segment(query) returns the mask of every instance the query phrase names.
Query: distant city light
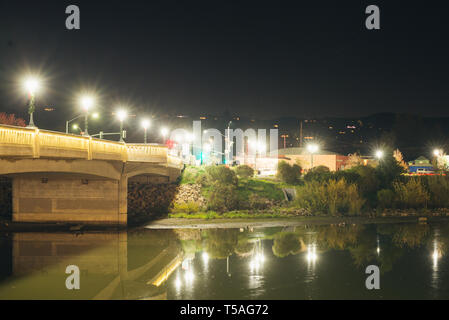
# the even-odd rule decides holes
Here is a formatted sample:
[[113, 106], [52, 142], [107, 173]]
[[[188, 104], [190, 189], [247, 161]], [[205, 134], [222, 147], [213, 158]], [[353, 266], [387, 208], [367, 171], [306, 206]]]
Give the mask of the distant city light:
[[375, 155], [377, 159], [381, 159], [382, 158], [384, 154], [382, 150], [377, 150], [375, 153]]
[[92, 114], [92, 116], [94, 119], [98, 119], [99, 118], [99, 114], [100, 113], [96, 112]]
[[443, 153], [441, 149], [434, 149], [433, 154], [438, 157], [442, 155], [442, 153]]
[[161, 134], [165, 137], [168, 133], [169, 130], [168, 129], [164, 127], [164, 128], [161, 129]]

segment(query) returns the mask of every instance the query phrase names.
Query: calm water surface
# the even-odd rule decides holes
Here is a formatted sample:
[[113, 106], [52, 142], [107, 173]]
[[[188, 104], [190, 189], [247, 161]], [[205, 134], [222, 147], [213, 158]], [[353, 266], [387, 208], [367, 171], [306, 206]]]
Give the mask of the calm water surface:
[[[111, 233], [20, 233], [0, 234], [0, 299], [366, 299], [449, 299], [448, 253], [449, 237], [449, 223], [425, 224], [403, 224], [338, 225], [240, 229], [211, 229], [143, 230]], [[372, 264], [378, 265], [381, 271], [380, 290], [366, 290], [365, 285], [365, 267]], [[65, 271], [68, 265], [77, 265], [80, 270], [80, 290], [67, 290], [65, 284], [68, 275]]]

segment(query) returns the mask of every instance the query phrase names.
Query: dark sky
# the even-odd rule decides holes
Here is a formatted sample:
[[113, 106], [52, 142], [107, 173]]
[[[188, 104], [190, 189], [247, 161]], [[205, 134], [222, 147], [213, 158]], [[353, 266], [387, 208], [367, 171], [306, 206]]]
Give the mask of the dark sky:
[[[16, 89], [18, 76], [26, 70], [39, 70], [46, 77], [46, 90], [39, 97], [39, 103], [66, 109], [67, 115], [76, 114], [74, 98], [82, 88], [94, 89], [101, 94], [102, 107], [112, 109], [119, 103], [128, 103], [137, 112], [141, 110], [157, 114], [166, 112], [222, 114], [226, 109], [235, 114], [266, 118], [285, 116], [361, 116], [379, 112], [407, 112], [430, 116], [449, 116], [449, 24], [448, 11], [441, 1], [291, 1], [159, 1], [61, 1], [12, 1], [2, 0], [0, 6], [0, 111], [24, 109], [25, 97]], [[379, 5], [381, 13], [381, 30], [371, 31], [365, 29], [365, 7], [370, 4]], [[76, 3], [81, 9], [81, 30], [65, 30], [65, 7]]]

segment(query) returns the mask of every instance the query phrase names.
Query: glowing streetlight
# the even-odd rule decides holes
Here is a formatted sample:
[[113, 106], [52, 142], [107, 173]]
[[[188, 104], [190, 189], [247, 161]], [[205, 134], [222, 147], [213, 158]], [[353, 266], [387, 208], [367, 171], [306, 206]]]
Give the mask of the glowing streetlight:
[[88, 95], [86, 95], [81, 97], [80, 102], [82, 109], [84, 110], [85, 124], [84, 136], [88, 136], [88, 121], [89, 109], [93, 106], [95, 101], [93, 97]]
[[144, 143], [147, 144], [147, 129], [148, 129], [150, 125], [150, 121], [147, 119], [143, 119], [141, 123], [142, 126], [144, 130]]
[[28, 92], [29, 96], [29, 106], [28, 113], [30, 114], [30, 118], [28, 127], [35, 127], [35, 125], [33, 119], [33, 114], [35, 110], [35, 93], [39, 90], [40, 86], [40, 82], [38, 78], [31, 76], [26, 79], [25, 80], [23, 84], [26, 91]]
[[125, 110], [121, 109], [122, 110], [117, 111], [116, 115], [120, 122], [120, 142], [124, 142], [123, 137], [123, 122], [126, 118], [127, 116], [127, 112]]
[[441, 149], [434, 149], [433, 153], [436, 157], [440, 157], [443, 153]]
[[311, 169], [312, 169], [314, 165], [313, 164], [313, 154], [315, 153], [319, 150], [319, 146], [316, 144], [308, 144], [307, 147], [306, 147], [311, 156]]
[[380, 160], [382, 157], [383, 159], [383, 156], [384, 154], [382, 150], [377, 150], [375, 153], [376, 158]]
[[161, 136], [162, 134], [164, 141], [164, 145], [166, 141], [166, 137], [169, 131], [167, 128], [163, 127], [161, 130]]

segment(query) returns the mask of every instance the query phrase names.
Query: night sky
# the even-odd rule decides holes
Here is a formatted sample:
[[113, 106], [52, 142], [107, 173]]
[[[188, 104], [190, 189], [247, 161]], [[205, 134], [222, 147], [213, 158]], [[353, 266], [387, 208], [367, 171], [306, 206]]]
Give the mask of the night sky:
[[[233, 114], [263, 118], [273, 118], [282, 116], [313, 117], [327, 116], [356, 117], [381, 112], [413, 113], [428, 116], [449, 116], [449, 24], [448, 11], [441, 2], [431, 1], [312, 1], [159, 1], [39, 1], [3, 0], [0, 4], [0, 111], [26, 110], [26, 96], [17, 87], [17, 80], [26, 70], [39, 71], [46, 79], [46, 89], [38, 98], [39, 106], [51, 106], [63, 111], [65, 118], [77, 113], [75, 95], [86, 88], [100, 93], [102, 109], [113, 110], [120, 102], [130, 105], [135, 113], [223, 114], [226, 109]], [[370, 4], [379, 5], [381, 13], [381, 30], [370, 31], [365, 28], [365, 7]], [[65, 29], [66, 5], [77, 4], [81, 12], [81, 30]]]

